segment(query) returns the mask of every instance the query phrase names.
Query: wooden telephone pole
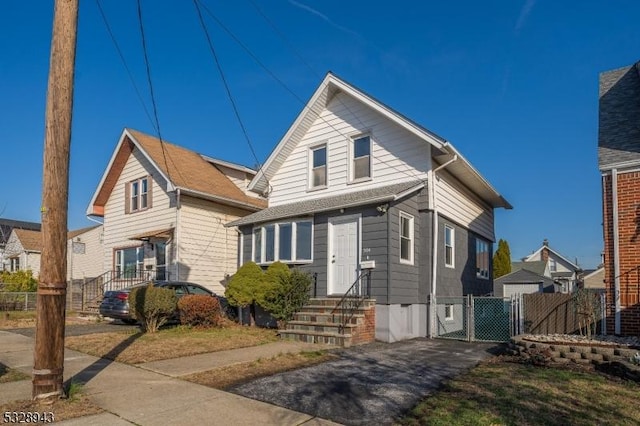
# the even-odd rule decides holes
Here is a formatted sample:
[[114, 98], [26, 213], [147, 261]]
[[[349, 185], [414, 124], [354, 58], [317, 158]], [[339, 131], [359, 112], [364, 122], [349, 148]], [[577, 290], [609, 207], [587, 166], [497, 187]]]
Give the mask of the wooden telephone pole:
[[66, 267], [68, 186], [74, 70], [77, 30], [78, 0], [55, 0], [53, 30], [46, 106], [42, 206], [42, 230], [43, 244], [37, 296], [37, 308], [32, 397], [39, 400], [51, 400], [63, 396], [64, 335], [66, 289]]

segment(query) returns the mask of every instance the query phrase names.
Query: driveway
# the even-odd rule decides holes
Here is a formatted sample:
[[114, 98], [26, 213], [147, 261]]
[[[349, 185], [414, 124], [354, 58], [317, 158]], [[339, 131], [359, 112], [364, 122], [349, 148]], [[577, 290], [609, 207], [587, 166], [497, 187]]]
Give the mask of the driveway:
[[[127, 330], [134, 330], [139, 329], [139, 325], [128, 325], [120, 323], [117, 321], [112, 322], [107, 322], [79, 324], [69, 324], [65, 326], [65, 336], [76, 336], [88, 334], [112, 332], [117, 332]], [[35, 327], [26, 328], [4, 329], [3, 331], [14, 333], [33, 338], [35, 337]]]
[[377, 343], [336, 351], [339, 359], [319, 365], [256, 380], [230, 389], [234, 393], [347, 425], [392, 424], [395, 420], [405, 414], [427, 395], [438, 389], [443, 382], [473, 367], [480, 361], [490, 356], [497, 345], [446, 340], [415, 339], [391, 344]]

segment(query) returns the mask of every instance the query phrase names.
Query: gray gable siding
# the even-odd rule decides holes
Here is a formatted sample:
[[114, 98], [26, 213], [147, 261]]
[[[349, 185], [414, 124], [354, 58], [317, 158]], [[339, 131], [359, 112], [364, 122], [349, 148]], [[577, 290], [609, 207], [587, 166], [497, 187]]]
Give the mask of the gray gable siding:
[[599, 88], [599, 121], [598, 154], [599, 166], [601, 170], [605, 170], [611, 166], [622, 163], [633, 161], [640, 161], [640, 78], [639, 63], [631, 66], [605, 72], [600, 75]]
[[[440, 215], [438, 229], [438, 255], [436, 296], [457, 296], [470, 294], [475, 295], [486, 295], [493, 291], [492, 279], [484, 279], [476, 277], [476, 241], [479, 237], [469, 230], [458, 225]], [[446, 267], [444, 257], [444, 233], [445, 225], [451, 226], [454, 230], [454, 268]], [[489, 276], [492, 277], [492, 257], [490, 254], [489, 263]], [[493, 253], [492, 242], [482, 238], [489, 244], [489, 253]]]

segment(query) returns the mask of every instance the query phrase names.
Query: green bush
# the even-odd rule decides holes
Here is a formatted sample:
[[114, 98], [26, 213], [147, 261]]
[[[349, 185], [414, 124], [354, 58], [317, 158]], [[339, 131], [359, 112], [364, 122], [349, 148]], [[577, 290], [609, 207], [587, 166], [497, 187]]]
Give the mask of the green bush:
[[150, 284], [148, 286], [136, 287], [129, 294], [128, 299], [131, 315], [140, 322], [143, 332], [154, 333], [163, 325], [167, 322], [176, 311], [177, 307], [178, 299], [174, 291], [170, 289], [155, 287]]
[[33, 292], [37, 291], [38, 281], [37, 279], [33, 277], [33, 272], [29, 270], [14, 271], [16, 272], [2, 271], [0, 274], [0, 283], [4, 283], [3, 291], [10, 292]]
[[272, 316], [278, 320], [281, 326], [292, 319], [295, 313], [299, 311], [308, 302], [310, 297], [309, 293], [312, 285], [312, 279], [310, 274], [296, 269], [284, 273], [284, 271], [274, 272], [274, 281], [265, 296], [261, 302], [262, 306], [269, 311]]
[[181, 324], [204, 328], [211, 327], [215, 327], [221, 325], [223, 317], [221, 306], [217, 297], [213, 297], [206, 295], [184, 295], [178, 302], [178, 308]]
[[250, 321], [252, 326], [255, 325], [255, 304], [262, 301], [269, 286], [265, 279], [261, 268], [255, 262], [247, 262], [239, 268], [239, 269], [231, 278], [225, 292], [225, 296], [231, 306], [250, 307]]

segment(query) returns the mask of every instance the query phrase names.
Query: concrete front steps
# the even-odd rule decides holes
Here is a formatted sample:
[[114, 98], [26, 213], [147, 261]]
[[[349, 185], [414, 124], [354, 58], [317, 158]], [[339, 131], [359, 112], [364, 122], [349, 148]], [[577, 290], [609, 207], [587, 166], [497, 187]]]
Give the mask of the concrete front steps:
[[332, 312], [341, 299], [337, 298], [311, 298], [308, 304], [304, 306], [300, 312], [296, 313], [293, 320], [287, 323], [286, 329], [279, 331], [282, 339], [325, 344], [347, 347], [356, 344], [368, 343], [375, 339], [375, 299], [365, 299], [361, 305], [348, 320], [346, 324], [341, 331], [342, 312], [338, 308], [332, 315]]

